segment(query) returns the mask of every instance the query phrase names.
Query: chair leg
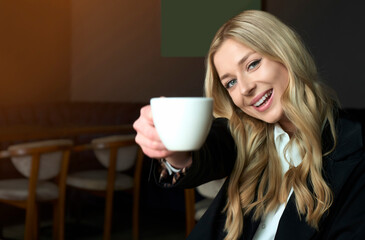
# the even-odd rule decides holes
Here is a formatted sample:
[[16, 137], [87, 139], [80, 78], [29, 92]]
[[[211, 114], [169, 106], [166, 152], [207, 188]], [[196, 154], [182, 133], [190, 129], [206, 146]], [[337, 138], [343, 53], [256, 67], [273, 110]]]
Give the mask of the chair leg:
[[65, 197], [61, 195], [54, 205], [54, 215], [53, 224], [54, 222], [53, 229], [53, 239], [62, 240], [64, 239], [65, 227]]
[[188, 236], [194, 227], [195, 225], [195, 216], [194, 218], [195, 212], [195, 190], [193, 189], [186, 189], [184, 190], [185, 198], [186, 224], [186, 237]]
[[143, 160], [144, 155], [140, 148], [137, 154], [137, 158], [134, 175], [133, 197], [133, 201], [132, 220], [132, 232], [133, 240], [138, 240], [139, 238], [139, 217], [140, 197], [140, 182], [142, 170]]
[[64, 239], [65, 227], [65, 217], [64, 210], [65, 212], [64, 205], [62, 204], [60, 204], [58, 209], [59, 215], [58, 222], [59, 220], [58, 225], [59, 227], [57, 232], [58, 240], [62, 240]]
[[39, 239], [38, 238], [38, 216], [37, 212], [38, 212], [36, 200], [36, 195], [37, 179], [39, 167], [39, 161], [40, 155], [36, 154], [32, 156], [31, 174], [29, 180], [28, 195], [26, 205], [25, 236], [25, 240]]
[[58, 201], [57, 201], [53, 203], [53, 239], [55, 240], [60, 239], [59, 236], [60, 226], [59, 228], [60, 223], [59, 210], [59, 205]]
[[110, 159], [108, 173], [107, 185], [106, 194], [105, 213], [104, 228], [103, 240], [110, 240], [111, 236], [112, 216], [113, 200], [114, 194], [115, 176], [116, 174], [114, 168], [115, 170], [117, 151], [117, 149], [115, 149], [111, 148], [110, 155]]
[[105, 209], [104, 226], [103, 240], [110, 240], [111, 236], [112, 215], [112, 213], [113, 198], [113, 194], [112, 192], [111, 196], [107, 196], [106, 201]]
[[54, 217], [54, 239], [62, 240], [64, 239], [65, 217], [65, 211], [66, 187], [67, 171], [69, 164], [69, 159], [70, 151], [65, 151], [63, 155], [62, 168], [63, 170], [60, 175], [59, 184], [59, 195], [58, 199], [55, 204]]
[[39, 239], [39, 234], [40, 224], [39, 213], [38, 204], [35, 204], [34, 218], [33, 222], [34, 220], [33, 231], [33, 239]]
[[35, 203], [33, 207], [28, 208], [26, 211], [25, 231], [24, 238], [26, 240], [34, 240], [38, 239], [39, 229], [39, 221], [37, 204]]

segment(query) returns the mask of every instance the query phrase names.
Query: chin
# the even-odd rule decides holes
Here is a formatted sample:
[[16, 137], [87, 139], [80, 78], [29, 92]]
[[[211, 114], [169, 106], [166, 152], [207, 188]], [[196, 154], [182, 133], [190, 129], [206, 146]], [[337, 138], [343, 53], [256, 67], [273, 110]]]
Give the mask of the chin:
[[282, 111], [281, 113], [277, 114], [279, 113], [273, 114], [273, 115], [262, 118], [263, 121], [268, 123], [270, 124], [274, 124], [279, 122], [282, 117], [283, 113], [282, 115]]

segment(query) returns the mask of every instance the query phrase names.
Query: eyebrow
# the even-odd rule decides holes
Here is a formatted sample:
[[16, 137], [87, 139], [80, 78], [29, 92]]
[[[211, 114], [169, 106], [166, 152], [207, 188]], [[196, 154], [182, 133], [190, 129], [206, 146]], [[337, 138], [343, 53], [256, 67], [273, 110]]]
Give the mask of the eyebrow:
[[[237, 65], [241, 65], [242, 64], [248, 59], [250, 55], [254, 54], [255, 52], [252, 51], [248, 53], [244, 56], [238, 61]], [[221, 81], [226, 78], [230, 76], [230, 75], [231, 74], [227, 73], [225, 74], [220, 77], [220, 81]]]

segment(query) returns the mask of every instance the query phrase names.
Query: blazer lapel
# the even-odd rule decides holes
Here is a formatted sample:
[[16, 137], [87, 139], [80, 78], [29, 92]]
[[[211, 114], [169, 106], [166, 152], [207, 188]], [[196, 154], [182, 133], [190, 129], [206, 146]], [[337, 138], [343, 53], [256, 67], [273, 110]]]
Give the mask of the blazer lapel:
[[[325, 180], [332, 189], [335, 199], [341, 190], [346, 180], [362, 158], [355, 158], [345, 159], [350, 155], [363, 147], [362, 141], [361, 128], [359, 124], [348, 123], [350, 122], [341, 118], [337, 125], [338, 137], [339, 142], [337, 144], [336, 150], [323, 159], [324, 167], [324, 176]], [[317, 231], [306, 223], [304, 215], [299, 215], [296, 208], [295, 199], [295, 191], [290, 198], [281, 218], [279, 224], [275, 239], [286, 239], [307, 240], [313, 238]], [[323, 144], [324, 153], [333, 146], [333, 140], [328, 129], [326, 129], [322, 138], [324, 145]]]
[[312, 238], [312, 236], [316, 233], [316, 229], [313, 228], [307, 224], [305, 220], [305, 216], [299, 216], [296, 208], [294, 192], [289, 200], [287, 205], [280, 220], [278, 228], [275, 239], [279, 240], [284, 239], [307, 240]]
[[240, 240], [253, 239], [254, 236], [260, 223], [261, 219], [260, 219], [256, 221], [252, 220], [254, 219], [253, 216], [252, 211], [249, 215], [244, 217], [244, 230], [242, 235], [241, 236]]

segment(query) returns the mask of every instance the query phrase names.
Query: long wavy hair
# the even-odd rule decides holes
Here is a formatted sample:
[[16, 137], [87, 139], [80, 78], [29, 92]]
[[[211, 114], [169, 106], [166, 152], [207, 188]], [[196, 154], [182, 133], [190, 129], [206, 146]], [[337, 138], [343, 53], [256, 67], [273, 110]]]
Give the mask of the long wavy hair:
[[[257, 220], [273, 210], [279, 205], [286, 202], [290, 189], [294, 189], [296, 205], [298, 214], [305, 216], [306, 222], [316, 229], [322, 215], [328, 210], [332, 203], [332, 192], [322, 176], [322, 154], [321, 136], [325, 123], [329, 123], [334, 142], [333, 150], [336, 143], [334, 120], [334, 111], [337, 101], [333, 93], [319, 81], [319, 75], [313, 59], [299, 37], [293, 30], [271, 14], [262, 11], [250, 10], [241, 13], [224, 24], [217, 32], [210, 47], [206, 61], [205, 96], [214, 98], [214, 117], [224, 117], [229, 119], [230, 130], [237, 145], [237, 157], [234, 169], [230, 176], [227, 203], [225, 209], [227, 217], [225, 225], [226, 239], [237, 239], [242, 233], [244, 226], [243, 217], [250, 214]], [[288, 147], [294, 143], [298, 146], [302, 159], [302, 163], [296, 167], [291, 167], [282, 177], [282, 169], [279, 157], [275, 147], [273, 132], [274, 125], [262, 121], [249, 116], [239, 109], [233, 102], [228, 92], [221, 83], [216, 69], [213, 60], [215, 54], [222, 44], [228, 38], [238, 41], [255, 51], [272, 60], [283, 64], [289, 72], [289, 84], [283, 95], [281, 100], [284, 113], [294, 125], [296, 130], [291, 137]]]

